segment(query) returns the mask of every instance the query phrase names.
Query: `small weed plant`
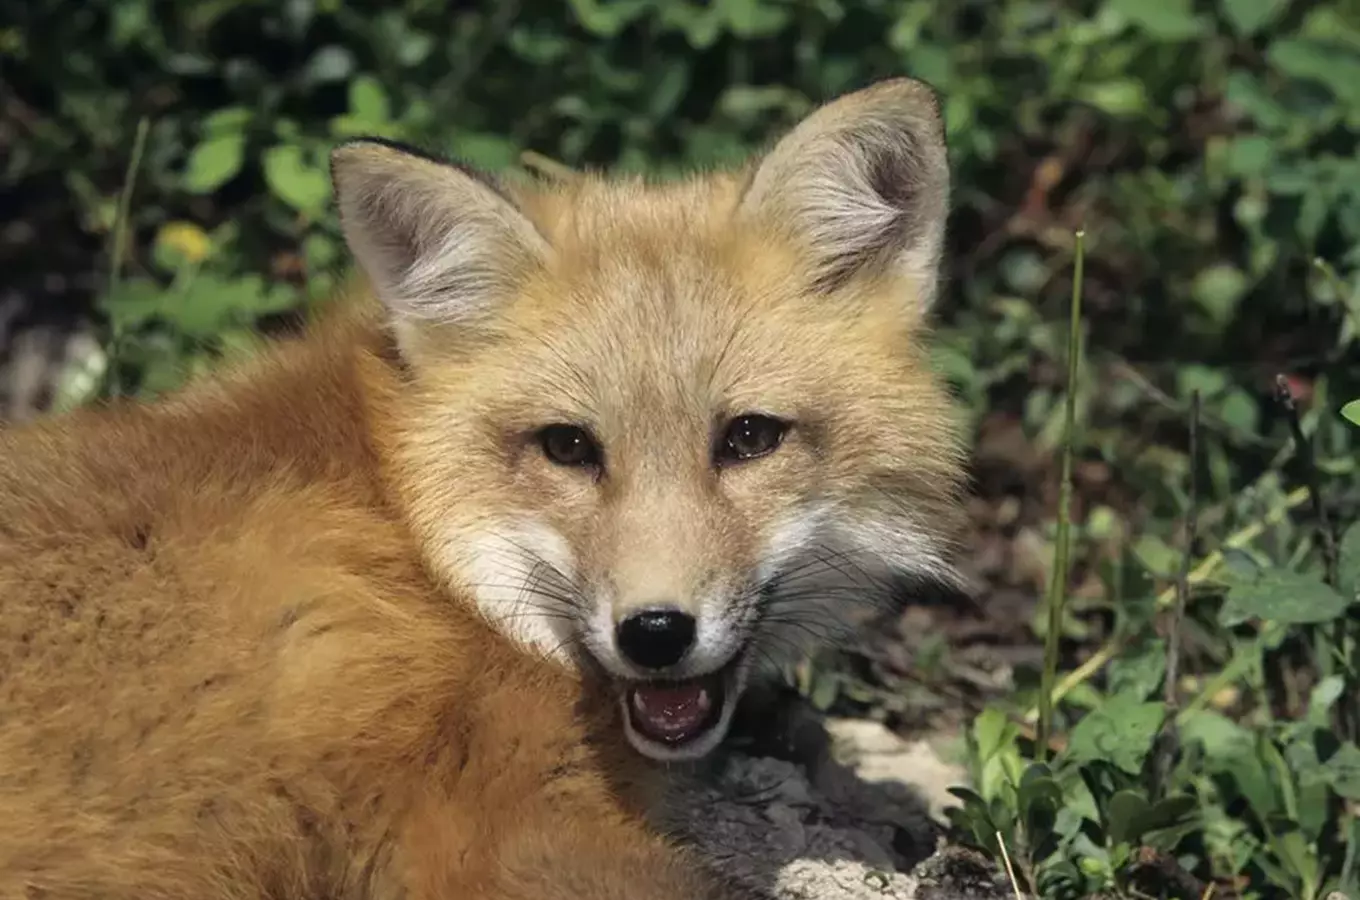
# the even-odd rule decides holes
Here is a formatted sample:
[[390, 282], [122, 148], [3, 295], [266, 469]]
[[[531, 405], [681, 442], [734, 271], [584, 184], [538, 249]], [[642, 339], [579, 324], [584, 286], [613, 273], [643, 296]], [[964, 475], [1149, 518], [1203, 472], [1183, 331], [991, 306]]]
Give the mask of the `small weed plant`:
[[[1360, 747], [1357, 743], [1360, 627], [1360, 522], [1349, 525], [1338, 538], [1328, 517], [1327, 489], [1286, 379], [1279, 378], [1276, 399], [1290, 423], [1299, 485], [1268, 516], [1219, 542], [1205, 541], [1197, 533], [1200, 401], [1193, 395], [1188, 426], [1191, 463], [1184, 551], [1169, 587], [1157, 592], [1155, 574], [1107, 588], [1121, 598], [1111, 641], [1085, 666], [1057, 680], [1071, 529], [1068, 515], [1080, 334], [1082, 235], [1078, 234], [1069, 342], [1069, 386], [1063, 434], [1062, 476], [1042, 681], [1036, 708], [1023, 713], [993, 705], [976, 718], [967, 737], [972, 786], [951, 789], [962, 803], [949, 811], [956, 838], [993, 854], [1015, 879], [1016, 890], [1045, 897], [1315, 898], [1360, 896], [1356, 859], [1360, 841]], [[1182, 676], [1187, 632], [1213, 633], [1227, 649], [1226, 660], [1204, 677]], [[1305, 505], [1313, 510], [1312, 528], [1287, 531], [1268, 551], [1253, 541], [1286, 524], [1288, 509]], [[1360, 425], [1360, 400], [1343, 405], [1340, 418]], [[1194, 556], [1201, 543], [1217, 545], [1207, 556]], [[1125, 576], [1115, 566], [1105, 573], [1111, 579]]]

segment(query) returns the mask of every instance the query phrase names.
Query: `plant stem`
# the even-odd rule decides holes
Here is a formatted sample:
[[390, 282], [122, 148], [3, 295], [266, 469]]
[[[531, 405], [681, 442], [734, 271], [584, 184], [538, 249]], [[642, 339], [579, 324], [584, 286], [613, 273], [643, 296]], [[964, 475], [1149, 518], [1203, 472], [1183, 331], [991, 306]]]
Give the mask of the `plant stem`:
[[1074, 439], [1081, 339], [1081, 304], [1084, 263], [1084, 230], [1075, 233], [1075, 250], [1073, 284], [1070, 312], [1065, 417], [1061, 464], [1056, 542], [1047, 605], [1047, 626], [1045, 636], [1044, 663], [1036, 749], [1037, 761], [1042, 762], [1046, 759], [1051, 736], [1053, 711], [1052, 690], [1056, 677], [1069, 569], [1071, 474]]
[[1330, 524], [1321, 494], [1317, 468], [1312, 451], [1312, 445], [1303, 431], [1298, 408], [1285, 375], [1276, 375], [1276, 398], [1286, 412], [1289, 425], [1317, 524], [1317, 532], [1323, 555], [1326, 582], [1335, 589], [1338, 585], [1337, 541]]
[[1188, 602], [1191, 566], [1198, 529], [1199, 497], [1198, 484], [1199, 432], [1201, 403], [1199, 391], [1192, 391], [1189, 427], [1189, 490], [1184, 551], [1181, 568], [1174, 586], [1175, 608], [1168, 634], [1167, 663], [1164, 696], [1168, 709], [1173, 712], [1178, 704], [1177, 684], [1180, 658], [1181, 628]]
[[[121, 189], [111, 236], [110, 264], [109, 275], [106, 291], [111, 295], [121, 284], [122, 265], [127, 249], [131, 201], [149, 130], [149, 120], [144, 117], [138, 123], [131, 154]], [[118, 371], [118, 358], [122, 335], [121, 330], [115, 318], [111, 323], [111, 331], [100, 394], [114, 397], [122, 392]]]

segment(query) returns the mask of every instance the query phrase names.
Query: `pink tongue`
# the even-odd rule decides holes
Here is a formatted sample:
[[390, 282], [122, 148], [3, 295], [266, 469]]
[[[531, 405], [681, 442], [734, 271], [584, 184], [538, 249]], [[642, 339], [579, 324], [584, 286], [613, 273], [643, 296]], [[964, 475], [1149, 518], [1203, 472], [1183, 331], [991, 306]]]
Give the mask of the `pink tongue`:
[[633, 689], [631, 703], [645, 730], [667, 736], [679, 736], [691, 731], [702, 723], [709, 712], [712, 701], [706, 690], [699, 684], [687, 684], [670, 687], [654, 686], [640, 686]]
[[672, 687], [640, 687], [635, 689], [640, 707], [639, 711], [651, 717], [656, 716], [671, 717], [684, 714], [698, 707], [702, 699], [703, 689], [699, 684], [691, 684]]

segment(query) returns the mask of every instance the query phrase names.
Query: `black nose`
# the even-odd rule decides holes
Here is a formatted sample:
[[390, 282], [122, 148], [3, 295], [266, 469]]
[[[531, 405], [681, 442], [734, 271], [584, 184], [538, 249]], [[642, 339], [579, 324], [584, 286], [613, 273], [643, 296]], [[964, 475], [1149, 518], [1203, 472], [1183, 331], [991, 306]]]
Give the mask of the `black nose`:
[[696, 625], [693, 617], [677, 609], [660, 608], [640, 611], [624, 619], [617, 627], [616, 638], [619, 649], [628, 660], [641, 667], [657, 669], [673, 665], [681, 660], [695, 639]]

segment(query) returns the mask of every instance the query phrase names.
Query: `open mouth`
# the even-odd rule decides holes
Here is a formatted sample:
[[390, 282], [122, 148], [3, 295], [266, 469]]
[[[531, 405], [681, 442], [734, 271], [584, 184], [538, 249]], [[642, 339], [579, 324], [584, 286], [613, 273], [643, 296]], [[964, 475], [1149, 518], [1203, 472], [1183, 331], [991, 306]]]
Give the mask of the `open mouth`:
[[649, 740], [672, 747], [688, 744], [709, 732], [721, 722], [727, 700], [729, 679], [733, 676], [730, 664], [723, 669], [702, 677], [680, 681], [656, 681], [633, 684], [626, 689], [624, 699], [631, 727], [639, 735]]

